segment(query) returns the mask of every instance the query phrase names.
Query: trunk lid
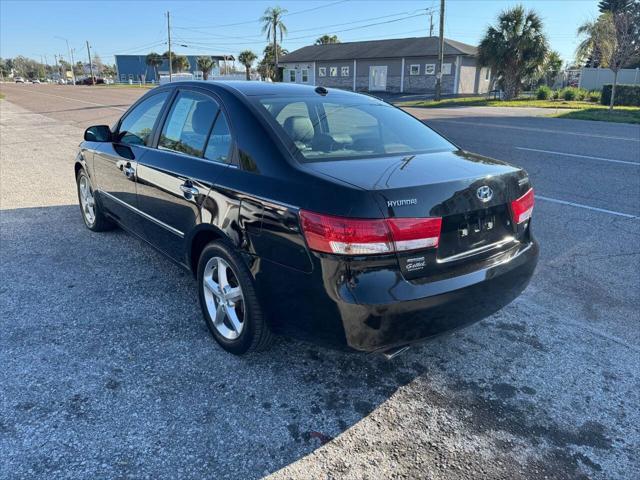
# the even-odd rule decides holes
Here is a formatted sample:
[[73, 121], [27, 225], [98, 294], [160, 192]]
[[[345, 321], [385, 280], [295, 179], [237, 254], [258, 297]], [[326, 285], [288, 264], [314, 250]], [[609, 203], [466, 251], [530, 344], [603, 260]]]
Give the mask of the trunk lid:
[[481, 253], [488, 248], [493, 251], [512, 247], [518, 232], [512, 225], [508, 204], [528, 190], [529, 182], [526, 172], [510, 164], [458, 150], [433, 153], [355, 160], [310, 163], [306, 165], [313, 171], [370, 191], [385, 218], [429, 217], [442, 217], [442, 227], [439, 246], [436, 251], [398, 253], [400, 267], [409, 279], [423, 275], [425, 265], [435, 262], [440, 264], [463, 261], [476, 252]]

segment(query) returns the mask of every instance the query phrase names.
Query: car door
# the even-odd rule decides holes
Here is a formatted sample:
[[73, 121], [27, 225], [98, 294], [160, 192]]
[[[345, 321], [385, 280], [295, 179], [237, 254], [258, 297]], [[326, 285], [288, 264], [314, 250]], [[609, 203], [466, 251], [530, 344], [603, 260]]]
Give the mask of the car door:
[[165, 116], [162, 127], [156, 139], [157, 148], [141, 158], [137, 166], [138, 206], [146, 218], [144, 235], [150, 242], [181, 263], [185, 261], [185, 236], [199, 223], [200, 209], [211, 188], [230, 163], [231, 137], [227, 119], [217, 100], [210, 93], [194, 88], [179, 88], [171, 106]]
[[101, 200], [109, 212], [115, 216], [125, 227], [136, 233], [141, 233], [140, 217], [136, 211], [138, 206], [136, 192], [136, 172], [138, 163], [148, 152], [148, 147], [152, 139], [152, 133], [170, 93], [169, 91], [163, 91], [146, 98], [136, 105], [122, 118], [117, 127], [113, 142], [107, 142], [96, 144], [93, 163], [97, 186]]

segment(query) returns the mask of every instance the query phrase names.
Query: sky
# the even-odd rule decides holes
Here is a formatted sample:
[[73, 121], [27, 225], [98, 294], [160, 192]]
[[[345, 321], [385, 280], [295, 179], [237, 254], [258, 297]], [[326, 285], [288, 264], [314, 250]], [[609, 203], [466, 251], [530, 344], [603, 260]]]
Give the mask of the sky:
[[[261, 57], [266, 41], [258, 20], [267, 7], [279, 5], [290, 12], [282, 19], [290, 32], [284, 37], [283, 48], [290, 51], [311, 44], [322, 34], [336, 34], [342, 42], [429, 35], [429, 12], [433, 12], [434, 35], [438, 34], [438, 18], [439, 0], [406, 1], [402, 0], [358, 0], [186, 1], [126, 1], [100, 0], [56, 1], [0, 0], [0, 57], [6, 58], [21, 55], [52, 64], [56, 54], [68, 59], [66, 38], [76, 60], [87, 61], [86, 40], [105, 63], [114, 63], [114, 54], [146, 54], [152, 51], [161, 53], [167, 50], [167, 30], [166, 11], [170, 12], [173, 48], [177, 53], [194, 55], [207, 54], [227, 54], [237, 56], [240, 51], [250, 48]], [[494, 0], [445, 0], [445, 37], [476, 46], [487, 28], [502, 10], [520, 3], [529, 9], [534, 9], [542, 18], [551, 48], [558, 51], [565, 61], [572, 61], [578, 41], [575, 31], [579, 25], [598, 16], [597, 0], [524, 0], [519, 2]]]

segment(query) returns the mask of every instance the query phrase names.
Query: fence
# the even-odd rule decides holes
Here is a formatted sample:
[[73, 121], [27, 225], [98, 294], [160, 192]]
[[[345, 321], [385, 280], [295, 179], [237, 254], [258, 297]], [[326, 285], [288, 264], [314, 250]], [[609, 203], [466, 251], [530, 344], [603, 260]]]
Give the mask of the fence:
[[[610, 69], [598, 68], [582, 68], [579, 83], [579, 87], [589, 90], [601, 90], [603, 85], [613, 83], [614, 75]], [[618, 73], [617, 84], [625, 84], [636, 85], [640, 84], [640, 69], [636, 68], [637, 69], [621, 69]]]

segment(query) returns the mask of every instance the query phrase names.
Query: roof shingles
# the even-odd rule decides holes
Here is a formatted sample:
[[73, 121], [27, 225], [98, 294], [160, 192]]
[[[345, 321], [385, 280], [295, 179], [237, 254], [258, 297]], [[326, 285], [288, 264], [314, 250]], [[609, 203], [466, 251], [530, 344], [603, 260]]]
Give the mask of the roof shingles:
[[[279, 62], [331, 61], [336, 60], [347, 60], [371, 58], [385, 58], [408, 57], [438, 55], [438, 37], [413, 37], [409, 38], [391, 39], [318, 45], [312, 45], [300, 48], [282, 57]], [[477, 51], [476, 47], [449, 39], [444, 40], [444, 55], [476, 55]]]

